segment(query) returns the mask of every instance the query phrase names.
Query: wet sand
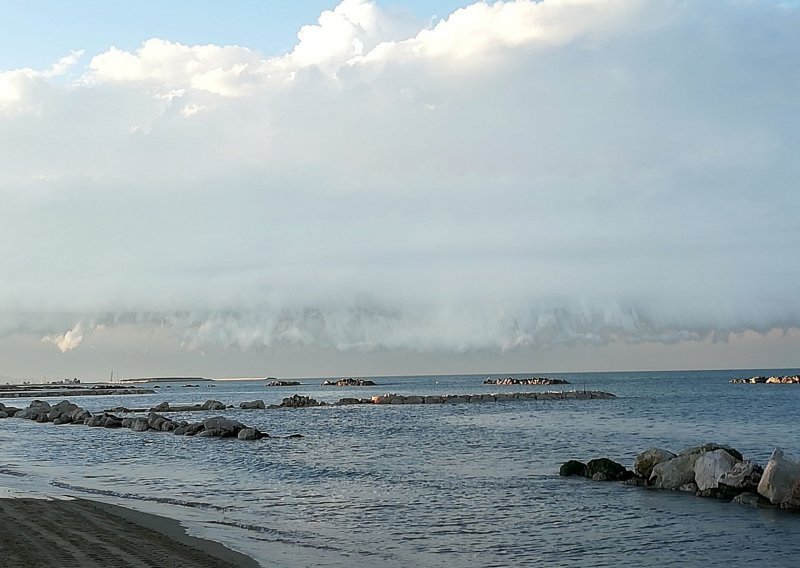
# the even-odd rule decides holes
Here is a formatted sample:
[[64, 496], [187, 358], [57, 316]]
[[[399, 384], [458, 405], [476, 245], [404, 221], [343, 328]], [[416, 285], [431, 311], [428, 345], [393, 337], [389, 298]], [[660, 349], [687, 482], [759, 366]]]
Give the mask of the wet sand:
[[26, 498], [1, 498], [0, 503], [0, 568], [30, 568], [44, 566], [79, 566], [83, 568], [165, 568], [258, 568], [258, 563], [244, 555], [233, 551], [216, 542], [189, 536], [177, 521], [113, 505], [81, 499], [67, 500], [50, 500]]

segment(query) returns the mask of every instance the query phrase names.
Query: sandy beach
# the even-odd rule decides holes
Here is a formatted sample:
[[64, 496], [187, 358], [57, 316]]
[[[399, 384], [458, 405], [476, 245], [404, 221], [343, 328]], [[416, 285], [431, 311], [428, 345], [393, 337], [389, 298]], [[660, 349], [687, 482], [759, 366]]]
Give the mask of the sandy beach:
[[258, 563], [244, 555], [233, 551], [216, 542], [188, 536], [177, 521], [113, 505], [81, 499], [67, 500], [50, 500], [26, 498], [2, 498], [0, 502], [0, 568], [20, 568], [67, 565], [85, 568], [104, 568], [110, 566], [121, 568], [258, 568]]

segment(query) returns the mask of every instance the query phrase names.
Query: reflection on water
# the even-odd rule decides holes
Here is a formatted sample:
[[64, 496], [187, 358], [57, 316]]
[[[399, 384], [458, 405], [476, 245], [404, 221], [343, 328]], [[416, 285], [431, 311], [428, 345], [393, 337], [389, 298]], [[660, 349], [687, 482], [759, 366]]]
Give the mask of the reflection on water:
[[[655, 445], [675, 450], [708, 441], [723, 442], [764, 463], [775, 445], [797, 450], [798, 428], [795, 416], [800, 388], [789, 385], [729, 385], [729, 377], [755, 375], [756, 371], [565, 375], [576, 387], [606, 390], [621, 396], [613, 401], [510, 401], [502, 403], [330, 408], [260, 411], [227, 410], [225, 414], [275, 435], [304, 434], [302, 439], [268, 439], [256, 442], [186, 438], [165, 434], [46, 425], [14, 420], [0, 421], [3, 452], [0, 482], [49, 487], [49, 492], [79, 492], [188, 519], [200, 533], [228, 541], [268, 565], [387, 566], [513, 566], [547, 564], [556, 566], [619, 565], [703, 566], [755, 562], [771, 566], [793, 566], [800, 547], [800, 516], [780, 511], [753, 510], [679, 494], [557, 477], [558, 465], [567, 459], [606, 455], [630, 465], [637, 452]], [[231, 404], [259, 398], [271, 403], [296, 392], [331, 401], [343, 396], [370, 396], [377, 393], [424, 394], [496, 392], [503, 387], [481, 385], [483, 377], [378, 378], [379, 387], [350, 389], [322, 388], [317, 381], [289, 389], [265, 388], [261, 382], [219, 384], [215, 389], [161, 389], [158, 394], [136, 397], [71, 399], [92, 411], [118, 405], [148, 407], [162, 401], [190, 404], [210, 397]], [[194, 420], [217, 413], [196, 413], [185, 417]], [[538, 387], [505, 387], [531, 391]]]

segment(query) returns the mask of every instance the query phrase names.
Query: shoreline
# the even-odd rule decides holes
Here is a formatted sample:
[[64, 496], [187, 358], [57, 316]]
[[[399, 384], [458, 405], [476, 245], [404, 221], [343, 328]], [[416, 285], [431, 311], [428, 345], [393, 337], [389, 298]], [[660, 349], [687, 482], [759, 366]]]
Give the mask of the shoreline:
[[13, 566], [20, 568], [32, 568], [44, 565], [60, 565], [65, 563], [86, 568], [104, 568], [112, 565], [118, 568], [148, 568], [154, 566], [168, 566], [176, 568], [259, 568], [260, 564], [247, 555], [229, 549], [222, 543], [189, 535], [178, 520], [103, 502], [79, 498], [50, 499], [42, 498], [3, 496], [0, 500], [0, 566], [12, 566], [4, 561], [13, 559]]

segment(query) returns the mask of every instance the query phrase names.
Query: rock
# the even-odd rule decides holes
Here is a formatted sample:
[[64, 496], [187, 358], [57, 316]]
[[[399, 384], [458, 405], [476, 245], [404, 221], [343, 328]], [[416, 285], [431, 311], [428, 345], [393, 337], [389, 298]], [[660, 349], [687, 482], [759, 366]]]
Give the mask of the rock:
[[322, 404], [316, 400], [307, 396], [306, 396], [296, 394], [290, 397], [284, 398], [279, 406], [287, 408], [297, 408], [321, 406]]
[[136, 417], [131, 419], [130, 430], [138, 432], [142, 432], [146, 431], [150, 429], [150, 427], [148, 423], [148, 419], [144, 417]]
[[[245, 425], [237, 421], [226, 418], [222, 416], [209, 418], [203, 421], [203, 426], [206, 431], [220, 431], [231, 435], [235, 435], [242, 429], [246, 427]], [[207, 434], [207, 436], [221, 435], [223, 434]]]
[[335, 381], [327, 380], [322, 383], [321, 382], [322, 386], [340, 386], [338, 387], [347, 386], [376, 386], [375, 382], [371, 380], [365, 379], [348, 378], [344, 378]]
[[150, 429], [157, 430], [161, 430], [164, 423], [169, 422], [169, 419], [165, 417], [154, 412], [150, 412], [147, 418], [147, 422]]
[[559, 472], [559, 476], [586, 476], [586, 464], [576, 460], [570, 460], [561, 465]]
[[724, 486], [727, 492], [731, 493], [752, 492], [756, 492], [759, 483], [764, 471], [760, 465], [751, 461], [741, 461], [735, 463], [731, 470], [725, 473], [719, 478], [718, 482], [720, 486]]
[[694, 483], [694, 467], [696, 460], [700, 457], [701, 453], [689, 453], [658, 464], [653, 467], [649, 481], [657, 488], [673, 490], [677, 490], [682, 486], [690, 483]]
[[701, 492], [710, 489], [717, 489], [719, 479], [725, 474], [731, 471], [737, 460], [726, 451], [722, 449], [718, 449], [713, 451], [702, 453], [695, 462], [694, 467], [695, 482]]
[[102, 422], [102, 426], [106, 428], [118, 428], [122, 426], [122, 420], [115, 416], [111, 415], [107, 415]]
[[166, 401], [157, 405], [150, 409], [151, 412], [165, 412], [170, 410], [170, 406], [168, 402]]
[[196, 434], [197, 437], [220, 437], [218, 438], [234, 437], [237, 435], [236, 432], [224, 429], [218, 428], [207, 429], [201, 431]]
[[273, 387], [299, 386], [301, 384], [299, 381], [277, 380], [272, 380], [266, 384], [266, 386]]
[[[69, 423], [73, 421], [69, 417], [70, 413], [79, 408], [77, 405], [64, 400], [51, 407], [48, 413], [48, 421], [54, 421], [57, 419], [61, 418], [62, 415], [66, 415]], [[58, 423], [66, 423], [61, 421]]]
[[242, 428], [238, 433], [237, 437], [241, 440], [256, 440], [260, 439], [264, 436], [258, 429], [254, 428]]
[[709, 443], [702, 445], [684, 449], [677, 454], [681, 456], [693, 454], [700, 454], [717, 450], [722, 449], [726, 451], [738, 461], [742, 461], [743, 457], [741, 453], [732, 448], [714, 443]]
[[8, 413], [3, 410], [0, 410], [0, 419], [5, 418], [6, 418], [10, 415]]
[[692, 482], [685, 484], [677, 488], [678, 491], [694, 493], [696, 494], [698, 491], [698, 487], [696, 483]]
[[256, 401], [243, 402], [239, 405], [241, 409], [265, 409], [266, 407], [264, 400], [254, 400]]
[[585, 475], [595, 480], [604, 481], [618, 481], [630, 478], [633, 474], [620, 464], [607, 458], [597, 458], [589, 461], [586, 465], [586, 470]]
[[676, 454], [666, 450], [658, 448], [651, 448], [635, 456], [634, 472], [646, 480], [650, 478], [653, 468], [660, 463], [668, 461], [676, 457]]
[[769, 500], [768, 500], [756, 493], [750, 492], [744, 492], [733, 498], [732, 503], [740, 505], [754, 508], [771, 507], [772, 505]]
[[200, 406], [202, 410], [224, 410], [225, 406], [222, 402], [214, 400], [208, 400]]
[[776, 448], [773, 452], [757, 487], [758, 493], [769, 500], [772, 504], [784, 507], [796, 507], [798, 503], [796, 489], [800, 480], [800, 461], [786, 456], [782, 450]]
[[649, 485], [646, 478], [638, 477], [634, 476], [624, 480], [620, 481], [621, 484], [629, 486], [633, 486], [640, 487]]

